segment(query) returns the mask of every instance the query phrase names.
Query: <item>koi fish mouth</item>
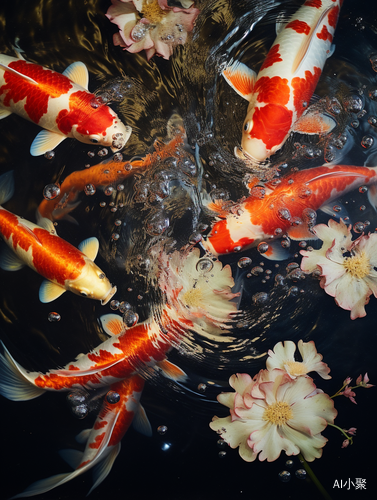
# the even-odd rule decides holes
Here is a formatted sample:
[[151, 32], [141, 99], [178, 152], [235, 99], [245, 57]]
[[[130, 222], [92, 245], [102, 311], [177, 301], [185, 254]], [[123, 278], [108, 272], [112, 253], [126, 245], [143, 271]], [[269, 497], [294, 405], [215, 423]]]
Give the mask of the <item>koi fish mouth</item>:
[[102, 299], [101, 300], [101, 305], [106, 305], [112, 297], [113, 297], [117, 290], [117, 287], [115, 286], [113, 286], [107, 295], [107, 296]]
[[124, 128], [124, 132], [120, 132], [112, 135], [112, 143], [111, 148], [112, 152], [115, 152], [121, 150], [125, 145], [128, 141], [129, 138], [132, 132], [132, 128], [129, 126], [125, 126]]

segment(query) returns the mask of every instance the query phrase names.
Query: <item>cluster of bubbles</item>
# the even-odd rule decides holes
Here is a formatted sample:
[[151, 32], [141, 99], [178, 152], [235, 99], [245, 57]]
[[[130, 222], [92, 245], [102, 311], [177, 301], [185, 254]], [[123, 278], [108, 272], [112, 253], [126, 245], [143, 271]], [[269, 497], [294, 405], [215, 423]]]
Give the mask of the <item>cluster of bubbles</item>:
[[67, 402], [70, 407], [72, 412], [77, 418], [82, 419], [88, 416], [91, 411], [98, 410], [103, 400], [110, 405], [117, 404], [120, 400], [120, 394], [114, 391], [105, 392], [102, 390], [94, 391], [90, 393], [82, 389], [78, 389], [69, 393], [66, 398]]

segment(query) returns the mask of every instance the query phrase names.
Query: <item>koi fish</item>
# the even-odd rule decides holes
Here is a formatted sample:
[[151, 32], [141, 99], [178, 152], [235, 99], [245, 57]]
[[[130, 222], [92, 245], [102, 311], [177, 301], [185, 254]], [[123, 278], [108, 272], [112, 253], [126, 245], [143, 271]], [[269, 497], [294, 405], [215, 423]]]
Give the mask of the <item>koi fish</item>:
[[88, 494], [92, 492], [108, 475], [121, 449], [121, 440], [133, 422], [137, 430], [148, 436], [152, 436], [152, 430], [143, 408], [140, 403], [140, 399], [145, 382], [140, 376], [136, 375], [111, 385], [108, 390], [116, 394], [117, 402], [110, 403], [106, 395], [101, 409], [92, 428], [82, 431], [75, 439], [80, 443], [86, 443], [84, 452], [73, 450], [62, 450], [60, 453], [62, 457], [74, 470], [70, 472], [56, 475], [46, 479], [40, 480], [32, 484], [21, 493], [12, 497], [15, 498], [29, 497], [47, 492], [71, 480], [94, 467], [94, 483]]
[[[234, 206], [232, 210], [225, 213], [218, 209], [215, 204], [209, 204], [209, 208], [217, 210], [221, 219], [214, 224], [207, 239], [203, 244], [206, 249], [215, 255], [224, 254], [237, 251], [241, 251], [286, 234], [293, 240], [317, 239], [310, 229], [315, 221], [315, 211], [319, 209], [326, 209], [328, 204], [345, 194], [363, 185], [373, 184], [377, 183], [377, 167], [366, 167], [343, 165], [325, 165], [288, 174], [280, 179], [275, 179], [265, 184], [265, 197], [256, 196], [252, 193], [246, 200]], [[274, 254], [274, 249], [270, 246], [267, 252], [263, 254], [267, 257], [279, 260], [286, 256]], [[375, 202], [368, 191], [371, 203]]]
[[39, 297], [42, 303], [51, 302], [68, 290], [76, 294], [101, 301], [103, 305], [107, 303], [115, 293], [117, 289], [113, 287], [101, 269], [93, 262], [97, 255], [99, 247], [98, 238], [90, 238], [82, 242], [77, 248], [61, 238], [57, 236], [53, 223], [45, 218], [40, 220], [40, 225], [34, 224], [4, 209], [1, 205], [12, 197], [14, 189], [13, 172], [9, 172], [0, 176], [0, 235], [8, 246], [4, 250], [0, 258], [0, 266], [3, 270], [16, 271], [27, 265], [47, 279], [40, 286]]
[[306, 0], [304, 4], [285, 25], [278, 25], [279, 31], [274, 43], [260, 69], [258, 75], [245, 65], [237, 61], [223, 71], [223, 76], [239, 95], [250, 101], [243, 127], [243, 133], [241, 143], [242, 151], [235, 149], [235, 155], [244, 158], [243, 152], [257, 162], [264, 160], [281, 148], [291, 131], [309, 134], [322, 134], [330, 131], [336, 124], [328, 115], [307, 113], [298, 120], [306, 109], [313, 94], [327, 58], [333, 53], [332, 42], [340, 10], [343, 0]]
[[62, 74], [24, 60], [0, 54], [0, 119], [14, 113], [44, 128], [36, 137], [31, 146], [30, 152], [34, 156], [41, 155], [55, 148], [66, 138], [74, 138], [86, 144], [98, 144], [118, 150], [123, 148], [131, 135], [132, 129], [122, 123], [116, 113], [93, 94], [88, 91], [88, 72], [86, 66], [80, 62], [73, 63]]
[[121, 181], [138, 170], [148, 169], [156, 161], [161, 161], [172, 156], [177, 153], [178, 149], [183, 143], [183, 134], [178, 134], [167, 144], [155, 140], [154, 146], [155, 152], [146, 155], [143, 159], [136, 159], [129, 162], [120, 162], [112, 161], [95, 165], [87, 169], [80, 171], [76, 171], [65, 178], [60, 187], [60, 194], [53, 200], [42, 200], [37, 211], [37, 221], [41, 218], [47, 218], [53, 221], [64, 218], [73, 222], [77, 222], [68, 214], [81, 202], [77, 202], [78, 195], [90, 184], [97, 188], [111, 185]]
[[155, 369], [170, 379], [186, 381], [186, 374], [178, 367], [166, 359], [166, 354], [184, 333], [181, 321], [170, 319], [175, 312], [167, 306], [161, 315], [161, 323], [163, 327], [153, 319], [129, 328], [125, 327], [121, 316], [114, 314], [105, 315], [100, 318], [103, 328], [110, 337], [87, 354], [78, 356], [78, 358], [61, 369], [54, 369], [44, 374], [37, 372], [29, 372], [16, 362], [3, 344], [4, 355], [0, 355], [0, 394], [11, 400], [18, 401], [32, 399], [39, 396], [45, 391], [65, 391], [79, 388], [94, 389], [109, 385], [141, 372], [148, 374], [150, 370]]

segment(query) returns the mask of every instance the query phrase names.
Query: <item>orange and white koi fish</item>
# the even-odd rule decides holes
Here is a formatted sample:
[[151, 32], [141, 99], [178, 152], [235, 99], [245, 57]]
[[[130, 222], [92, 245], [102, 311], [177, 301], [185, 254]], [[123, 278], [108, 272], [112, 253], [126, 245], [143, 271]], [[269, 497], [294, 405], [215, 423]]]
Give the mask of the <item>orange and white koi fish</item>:
[[3, 346], [5, 355], [0, 355], [0, 394], [12, 400], [26, 400], [34, 398], [40, 395], [45, 391], [64, 391], [81, 388], [92, 389], [100, 388], [120, 381], [135, 374], [156, 369], [170, 379], [182, 381], [186, 379], [186, 375], [180, 368], [166, 360], [166, 355], [173, 345], [177, 344], [187, 328], [192, 327], [192, 323], [182, 320], [174, 320], [170, 317], [175, 312], [168, 306], [161, 312], [161, 325], [152, 319], [129, 328], [125, 327], [121, 316], [114, 314], [105, 315], [100, 318], [105, 332], [111, 336], [87, 354], [82, 354], [74, 361], [69, 363], [61, 369], [51, 370], [44, 374], [37, 372], [29, 372], [14, 360], [7, 349]]
[[79, 443], [87, 443], [83, 452], [72, 450], [61, 450], [61, 456], [74, 470], [70, 472], [56, 475], [33, 483], [21, 493], [14, 496], [12, 498], [30, 497], [47, 492], [71, 480], [94, 467], [94, 483], [88, 494], [92, 492], [107, 476], [110, 472], [113, 464], [120, 452], [122, 439], [132, 423], [136, 429], [148, 436], [152, 436], [152, 430], [143, 408], [140, 403], [140, 399], [145, 382], [140, 376], [134, 375], [109, 387], [109, 392], [105, 399], [99, 414], [92, 428], [82, 431], [76, 438]]
[[[90, 238], [82, 242], [77, 248], [61, 238], [57, 236], [53, 223], [47, 219], [40, 219], [41, 226], [34, 224], [0, 207], [0, 235], [7, 245], [0, 257], [0, 267], [5, 270], [16, 271], [27, 265], [47, 279], [40, 286], [39, 297], [42, 302], [46, 303], [56, 299], [68, 290], [76, 294], [101, 301], [102, 304], [106, 304], [116, 292], [116, 287], [112, 286], [102, 270], [93, 262], [97, 255], [99, 247], [98, 238]], [[0, 176], [0, 205], [6, 202], [12, 197], [14, 188], [13, 172], [9, 172]]]
[[295, 13], [287, 24], [279, 27], [279, 32], [275, 41], [259, 71], [258, 75], [248, 67], [237, 61], [223, 71], [223, 75], [230, 85], [243, 97], [249, 101], [247, 113], [243, 126], [243, 133], [241, 142], [242, 152], [236, 147], [235, 153], [242, 158], [244, 152], [255, 161], [263, 161], [282, 147], [292, 130], [310, 134], [320, 134], [328, 132], [335, 126], [335, 122], [328, 116], [319, 114], [313, 115], [309, 113], [298, 120], [306, 109], [313, 94], [327, 58], [331, 55], [333, 38], [340, 10], [343, 0], [306, 0], [303, 6]]
[[[220, 220], [214, 224], [207, 239], [203, 244], [206, 249], [215, 255], [241, 251], [286, 234], [293, 240], [317, 239], [310, 229], [315, 221], [315, 210], [327, 208], [327, 205], [347, 193], [363, 185], [377, 184], [377, 167], [362, 167], [346, 165], [325, 165], [289, 174], [280, 179], [275, 179], [265, 184], [265, 194], [260, 197], [260, 189], [256, 191], [257, 195], [252, 195], [255, 188], [251, 190], [251, 195], [241, 203], [237, 204], [227, 213], [219, 213]], [[264, 256], [278, 260], [285, 259], [285, 255], [274, 254], [274, 249], [270, 246]], [[216, 209], [216, 204], [210, 204], [209, 208]]]
[[178, 134], [167, 144], [155, 140], [154, 146], [155, 152], [146, 155], [143, 159], [136, 159], [129, 162], [120, 162], [112, 161], [95, 165], [83, 170], [74, 172], [65, 178], [60, 187], [60, 192], [58, 196], [52, 200], [43, 199], [37, 210], [37, 219], [43, 218], [47, 218], [53, 221], [64, 218], [76, 222], [69, 214], [80, 202], [77, 199], [79, 194], [84, 190], [86, 186], [91, 185], [96, 188], [113, 185], [138, 171], [148, 169], [154, 162], [163, 160], [177, 154], [181, 145], [183, 145], [184, 138], [183, 134]]
[[0, 54], [0, 119], [4, 118], [13, 113], [37, 124], [45, 129], [38, 134], [31, 146], [30, 152], [34, 156], [41, 155], [55, 148], [66, 138], [74, 138], [86, 144], [99, 144], [117, 150], [123, 149], [132, 132], [131, 127], [124, 125], [114, 111], [94, 95], [88, 91], [88, 72], [85, 65], [80, 62], [73, 63], [62, 74], [24, 60]]

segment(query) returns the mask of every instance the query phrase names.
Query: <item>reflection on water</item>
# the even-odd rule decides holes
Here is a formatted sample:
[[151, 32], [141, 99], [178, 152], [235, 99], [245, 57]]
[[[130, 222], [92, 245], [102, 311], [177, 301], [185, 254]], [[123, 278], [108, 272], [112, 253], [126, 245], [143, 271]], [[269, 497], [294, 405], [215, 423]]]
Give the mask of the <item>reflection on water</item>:
[[[67, 139], [51, 158], [30, 156], [29, 147], [40, 128], [13, 115], [1, 121], [0, 173], [14, 169], [16, 192], [5, 208], [33, 222], [46, 186], [60, 186], [62, 206], [50, 214], [57, 223], [58, 235], [76, 246], [86, 238], [97, 236], [101, 248], [96, 262], [118, 289], [116, 300], [143, 321], [149, 317], [152, 305], [161, 303], [161, 292], [156, 286], [156, 273], [150, 251], [160, 242], [173, 250], [201, 240], [214, 220], [213, 213], [203, 208], [203, 199], [238, 201], [248, 193], [243, 180], [248, 168], [232, 154], [238, 144], [247, 105], [218, 75], [223, 63], [233, 57], [258, 70], [275, 38], [274, 19], [283, 8], [291, 14], [302, 2], [216, 1], [200, 0], [195, 3], [201, 11], [189, 42], [176, 48], [170, 60], [154, 57], [148, 62], [143, 52], [132, 54], [113, 45], [112, 38], [117, 29], [104, 15], [111, 3], [106, 0], [62, 3], [45, 0], [12, 0], [0, 7], [2, 53], [11, 54], [16, 42], [28, 60], [61, 72], [74, 61], [83, 61], [90, 72], [89, 89], [106, 100], [133, 132], [121, 156], [104, 166], [98, 177], [90, 178], [74, 193], [66, 187], [73, 172], [95, 172], [87, 168], [112, 159], [109, 151]], [[256, 248], [220, 258], [231, 267], [240, 308], [245, 313], [235, 318], [232, 330], [216, 336], [206, 336], [190, 331], [178, 349], [169, 352], [169, 360], [188, 373], [187, 383], [174, 383], [161, 376], [149, 377], [141, 399], [153, 428], [152, 439], [130, 430], [123, 440], [121, 452], [108, 478], [90, 496], [103, 499], [105, 495], [141, 495], [147, 498], [162, 490], [168, 499], [246, 498], [254, 495], [319, 498], [307, 479], [299, 479], [302, 467], [297, 458], [282, 456], [274, 464], [242, 462], [237, 452], [224, 447], [207, 425], [214, 414], [221, 412], [215, 396], [228, 388], [228, 376], [237, 372], [256, 373], [264, 364], [266, 352], [282, 339], [313, 340], [331, 369], [332, 380], [318, 386], [332, 394], [346, 376], [356, 377], [367, 370], [373, 383], [376, 378], [373, 350], [376, 346], [374, 297], [367, 307], [367, 317], [353, 321], [319, 288], [317, 278], [298, 275], [300, 241], [291, 241], [285, 261], [268, 260]], [[313, 101], [333, 117], [337, 125], [328, 137], [293, 135], [272, 160], [272, 169], [280, 167], [282, 172], [317, 167], [327, 161], [351, 165], [376, 165], [377, 77], [370, 59], [377, 51], [377, 17], [369, 2], [344, 2], [335, 40], [336, 51], [326, 64]], [[98, 318], [113, 311], [110, 307], [66, 293], [52, 304], [42, 304], [37, 297], [42, 279], [29, 268], [11, 274], [1, 270], [0, 306], [2, 339], [17, 360], [29, 370], [46, 370], [66, 364], [80, 353], [85, 353], [106, 339]], [[91, 400], [91, 414], [82, 421], [74, 418], [63, 394], [50, 394], [21, 404], [2, 399], [2, 435], [6, 459], [3, 485], [5, 498], [20, 491], [34, 481], [67, 470], [57, 451], [77, 447], [73, 436], [93, 424], [98, 406]], [[337, 401], [338, 426], [359, 428], [354, 445], [341, 451], [341, 436], [327, 429], [328, 443], [321, 458], [312, 467], [335, 499], [343, 493], [332, 489], [335, 479], [367, 478], [369, 495], [375, 488], [370, 457], [373, 419], [369, 407], [375, 395], [370, 392], [359, 394], [357, 407], [348, 401]], [[366, 231], [375, 231], [377, 219], [365, 192], [356, 189], [335, 203], [353, 224], [363, 223]], [[83, 498], [92, 485], [89, 473], [39, 498]], [[293, 477], [284, 485], [277, 475], [285, 470]], [[327, 223], [329, 215], [318, 210], [317, 222]], [[118, 170], [116, 163], [125, 167], [116, 178], [102, 180]], [[148, 168], [141, 168], [141, 159], [150, 154]], [[263, 168], [255, 173], [263, 180], [267, 174]]]

